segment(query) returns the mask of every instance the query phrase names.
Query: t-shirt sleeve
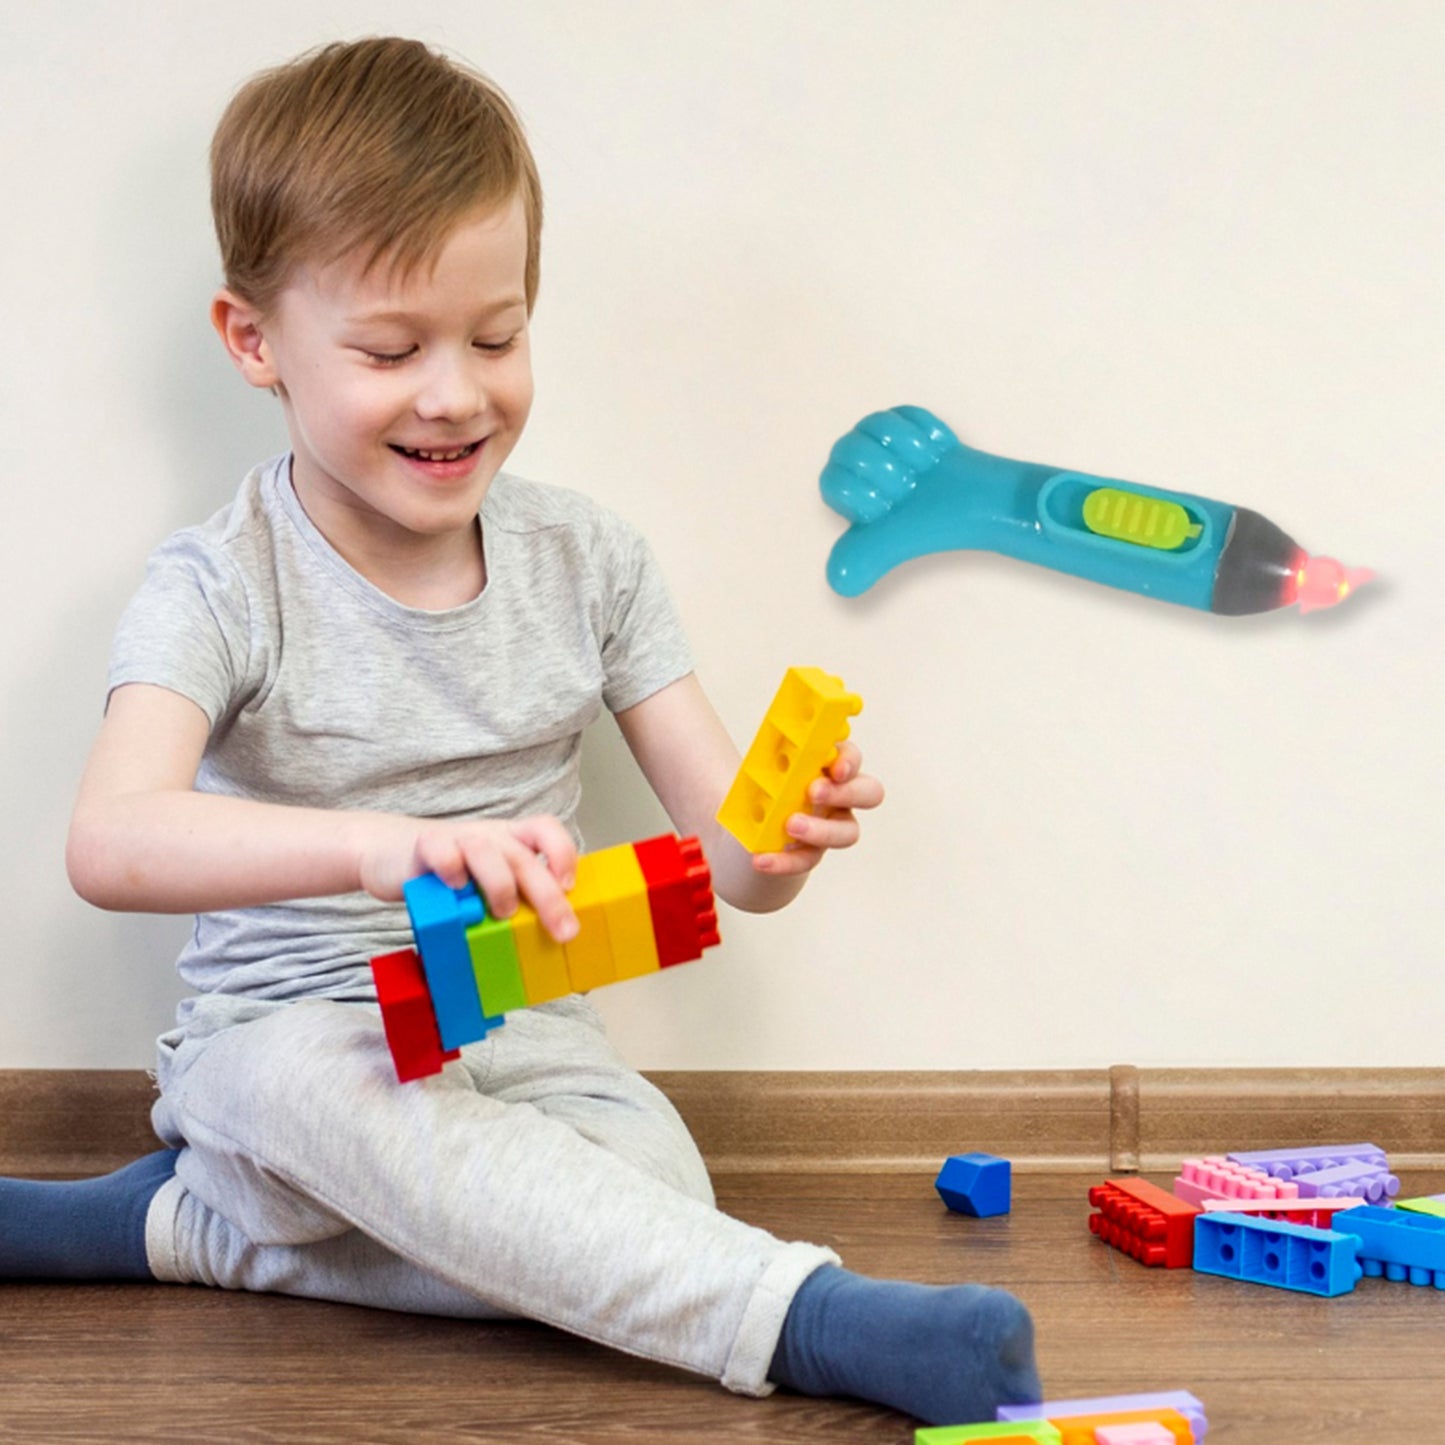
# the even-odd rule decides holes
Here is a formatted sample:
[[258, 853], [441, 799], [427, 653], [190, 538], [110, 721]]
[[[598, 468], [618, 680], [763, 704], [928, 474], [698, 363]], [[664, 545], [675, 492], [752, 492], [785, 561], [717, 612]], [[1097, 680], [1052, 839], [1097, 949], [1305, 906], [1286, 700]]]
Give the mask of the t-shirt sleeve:
[[604, 674], [603, 701], [613, 713], [628, 709], [694, 670], [692, 655], [674, 602], [651, 547], [634, 527], [612, 516], [603, 552], [611, 573], [601, 650]]
[[108, 693], [123, 684], [142, 682], [166, 687], [194, 701], [205, 713], [214, 729], [243, 690], [248, 669], [250, 632], [246, 592], [237, 569], [224, 554], [188, 532], [180, 532], [161, 545], [149, 558], [144, 580], [123, 613], [112, 644], [108, 674]]

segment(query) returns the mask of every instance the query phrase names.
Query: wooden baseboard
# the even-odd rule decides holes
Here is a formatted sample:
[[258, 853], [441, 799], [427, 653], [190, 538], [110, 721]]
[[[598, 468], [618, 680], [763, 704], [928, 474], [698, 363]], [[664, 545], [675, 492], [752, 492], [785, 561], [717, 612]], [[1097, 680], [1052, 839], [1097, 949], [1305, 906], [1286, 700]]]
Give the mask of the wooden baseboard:
[[[930, 1172], [950, 1153], [976, 1149], [1008, 1157], [1022, 1170], [1168, 1170], [1186, 1155], [1289, 1144], [1372, 1141], [1388, 1151], [1395, 1167], [1445, 1168], [1445, 1069], [1150, 1069], [1121, 1065], [1111, 1069], [997, 1072], [659, 1072], [648, 1075], [678, 1106], [715, 1173]], [[157, 1146], [148, 1121], [155, 1085], [143, 1071], [0, 1070], [0, 1174], [65, 1176], [105, 1172]]]

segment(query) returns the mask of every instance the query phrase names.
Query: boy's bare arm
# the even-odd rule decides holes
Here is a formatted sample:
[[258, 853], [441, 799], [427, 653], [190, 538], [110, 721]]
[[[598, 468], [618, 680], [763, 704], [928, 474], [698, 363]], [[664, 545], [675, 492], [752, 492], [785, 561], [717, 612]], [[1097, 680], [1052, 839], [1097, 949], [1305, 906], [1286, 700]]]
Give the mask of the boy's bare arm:
[[80, 784], [67, 846], [67, 867], [73, 887], [86, 900], [102, 908], [154, 912], [197, 912], [362, 890], [395, 901], [407, 879], [430, 868], [457, 888], [473, 877], [496, 916], [509, 917], [524, 894], [556, 936], [575, 932], [575, 918], [563, 895], [575, 869], [575, 846], [558, 820], [541, 816], [512, 822], [425, 820], [394, 814], [292, 807], [197, 792], [193, 787], [210, 729], [205, 713], [189, 699], [162, 687], [133, 683], [115, 690]]
[[861, 754], [853, 744], [845, 741], [831, 769], [809, 791], [815, 815], [794, 815], [788, 826], [795, 843], [785, 852], [751, 855], [715, 821], [742, 758], [694, 674], [690, 674], [616, 716], [619, 726], [640, 767], [680, 833], [700, 836], [711, 867], [715, 891], [730, 904], [746, 911], [765, 912], [781, 908], [799, 893], [807, 874], [829, 849], [852, 846], [861, 831], [853, 811], [877, 806], [883, 799], [882, 783], [861, 771]]

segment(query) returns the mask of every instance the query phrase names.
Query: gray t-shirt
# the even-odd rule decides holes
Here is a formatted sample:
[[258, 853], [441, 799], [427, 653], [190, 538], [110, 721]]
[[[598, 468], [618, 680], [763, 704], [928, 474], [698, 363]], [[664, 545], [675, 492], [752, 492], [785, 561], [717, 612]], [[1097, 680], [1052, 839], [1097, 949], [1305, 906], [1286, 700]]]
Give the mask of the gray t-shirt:
[[[283, 455], [250, 472], [233, 502], [205, 523], [173, 534], [149, 559], [145, 580], [121, 619], [112, 650], [108, 686], [139, 682], [161, 685], [196, 701], [213, 725], [195, 787], [203, 791], [275, 803], [441, 817], [557, 815], [576, 837], [581, 732], [606, 707], [627, 709], [692, 670], [689, 649], [651, 551], [636, 530], [580, 494], [499, 474], [480, 509], [488, 581], [480, 596], [457, 608], [433, 612], [403, 606], [366, 581], [335, 551], [306, 516], [290, 484], [290, 457]], [[182, 978], [200, 993], [282, 1001], [306, 997], [373, 1001], [369, 958], [411, 941], [404, 908], [358, 893], [202, 914], [177, 964]]]

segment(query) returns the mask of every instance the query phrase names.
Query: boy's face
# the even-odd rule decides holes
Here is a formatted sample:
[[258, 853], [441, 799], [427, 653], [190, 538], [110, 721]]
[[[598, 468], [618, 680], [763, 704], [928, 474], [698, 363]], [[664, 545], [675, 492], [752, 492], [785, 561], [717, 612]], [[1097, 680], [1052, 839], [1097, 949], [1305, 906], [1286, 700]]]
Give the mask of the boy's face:
[[447, 239], [432, 268], [421, 265], [403, 280], [389, 275], [382, 264], [363, 276], [361, 259], [349, 257], [329, 266], [303, 266], [287, 286], [271, 316], [259, 323], [262, 355], [274, 373], [273, 384], [282, 400], [294, 453], [292, 482], [311, 519], [345, 556], [405, 550], [410, 540], [471, 530], [485, 492], [522, 433], [533, 397], [524, 277], [528, 231], [520, 199], [462, 221]]

